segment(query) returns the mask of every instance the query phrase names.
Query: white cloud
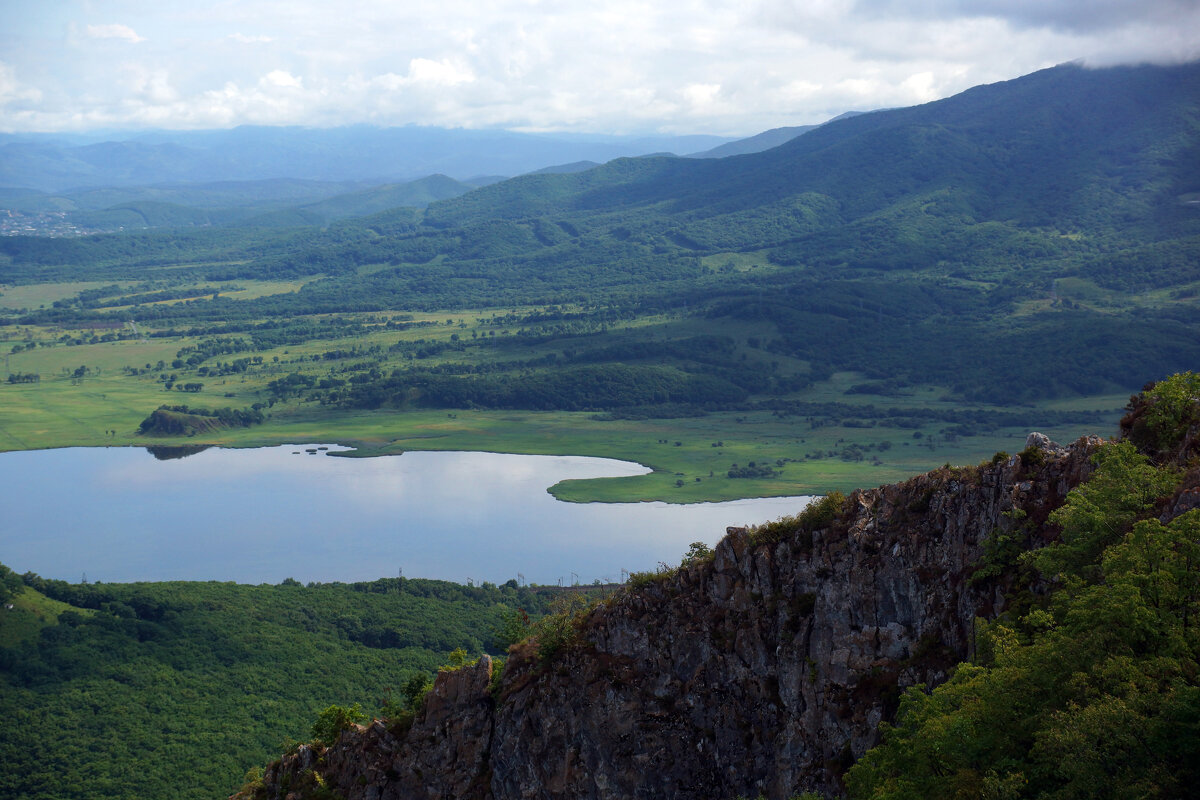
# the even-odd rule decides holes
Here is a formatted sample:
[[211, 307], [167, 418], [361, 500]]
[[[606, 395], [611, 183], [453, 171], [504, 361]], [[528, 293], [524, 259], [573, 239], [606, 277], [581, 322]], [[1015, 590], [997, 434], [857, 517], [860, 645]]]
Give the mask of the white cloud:
[[273, 37], [262, 35], [252, 36], [239, 33], [234, 33], [226, 37], [230, 40], [243, 44], [247, 44], [268, 43], [274, 41]]
[[410, 61], [409, 70], [407, 81], [412, 84], [435, 86], [455, 86], [466, 83], [470, 83], [475, 80], [475, 76], [470, 69], [446, 60], [437, 61], [424, 58], [415, 58]]
[[99, 39], [119, 39], [134, 43], [146, 41], [131, 28], [121, 24], [101, 24], [97, 25], [87, 25], [86, 32], [89, 37]]
[[276, 69], [265, 75], [260, 81], [260, 85], [267, 87], [294, 89], [303, 89], [303, 82], [301, 78], [295, 76], [284, 70]]
[[129, 67], [129, 88], [135, 98], [150, 105], [160, 105], [175, 102], [179, 96], [177, 91], [171, 86], [169, 75], [165, 69], [145, 70], [137, 66]]
[[[105, 0], [106, 18], [135, 19], [146, 36], [103, 19], [68, 21], [48, 3], [35, 4], [7, 34], [0, 81], [0, 129], [142, 126], [190, 127], [249, 123], [332, 125], [359, 122], [613, 132], [669, 131], [749, 134], [772, 127], [818, 122], [845, 111], [914, 104], [1072, 60], [1096, 64], [1200, 58], [1200, 2], [1196, 0], [841, 0], [675, 0], [671, 4], [624, 0], [585, 4], [570, 0], [443, 0], [435, 5], [361, 0], [350, 10], [319, 0], [229, 0], [208, 4], [146, 4], [140, 0]], [[115, 61], [108, 39], [137, 44]]]
[[17, 79], [15, 71], [10, 65], [0, 61], [0, 107], [18, 103], [36, 103], [42, 99], [42, 93], [35, 88], [27, 86]]
[[683, 94], [694, 109], [701, 112], [715, 107], [718, 103], [718, 96], [721, 90], [721, 84], [690, 84], [683, 89]]

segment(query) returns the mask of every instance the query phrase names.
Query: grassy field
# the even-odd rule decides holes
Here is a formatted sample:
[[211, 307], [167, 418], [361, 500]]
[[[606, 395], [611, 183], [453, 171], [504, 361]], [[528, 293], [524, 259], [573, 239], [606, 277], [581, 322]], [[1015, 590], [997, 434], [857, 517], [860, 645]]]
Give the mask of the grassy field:
[[[531, 412], [484, 410], [342, 410], [294, 398], [273, 404], [265, 424], [185, 439], [138, 435], [138, 426], [159, 404], [242, 408], [269, 400], [268, 382], [295, 373], [319, 376], [345, 374], [366, 358], [384, 372], [410, 363], [396, 347], [419, 342], [448, 343], [482, 337], [517, 342], [511, 315], [532, 310], [512, 308], [405, 314], [406, 328], [386, 327], [395, 314], [360, 314], [354, 318], [367, 327], [358, 333], [214, 357], [186, 367], [179, 360], [198, 340], [179, 337], [119, 338], [116, 329], [67, 330], [12, 325], [0, 326], [0, 353], [6, 354], [4, 375], [39, 375], [38, 383], [0, 382], [0, 450], [88, 446], [207, 444], [239, 447], [326, 442], [354, 445], [358, 456], [386, 455], [411, 450], [460, 450], [609, 457], [642, 463], [654, 471], [639, 477], [562, 482], [551, 491], [564, 501], [638, 501], [699, 502], [762, 496], [815, 494], [892, 482], [943, 464], [975, 464], [1000, 451], [1019, 452], [1031, 427], [1063, 442], [1087, 433], [1111, 434], [1127, 396], [1101, 396], [1046, 404], [1045, 411], [1101, 411], [1087, 424], [1049, 426], [1036, 424], [1039, 408], [1022, 409], [1031, 424], [970, 431], [938, 421], [890, 427], [877, 409], [958, 409], [941, 386], [913, 387], [889, 397], [845, 392], [865, 378], [855, 373], [838, 373], [788, 397], [791, 401], [875, 408], [876, 417], [815, 419], [763, 411], [714, 412], [699, 416], [662, 419], [621, 419], [585, 412]], [[621, 322], [606, 336], [615, 343], [642, 336], [666, 341], [711, 332], [709, 320], [648, 316]], [[471, 347], [434, 355], [422, 364], [476, 365], [498, 358], [542, 359], [562, 352], [564, 340], [532, 341], [516, 349]], [[723, 322], [720, 333], [738, 343], [730, 358], [753, 364], [771, 359], [778, 375], [803, 375], [809, 367], [805, 362], [769, 354], [749, 344], [765, 332], [755, 321]], [[54, 284], [24, 288], [26, 301], [72, 296], [83, 284]], [[242, 282], [247, 297], [296, 290], [301, 282]], [[239, 374], [202, 375], [200, 371], [251, 354], [260, 361]], [[197, 392], [177, 391], [186, 381], [203, 385]], [[356, 354], [329, 358], [339, 348]]]
[[0, 308], [9, 309], [35, 309], [50, 305], [54, 302], [76, 296], [79, 292], [91, 289], [95, 289], [115, 283], [122, 286], [131, 285], [132, 282], [79, 281], [13, 286], [0, 285]]

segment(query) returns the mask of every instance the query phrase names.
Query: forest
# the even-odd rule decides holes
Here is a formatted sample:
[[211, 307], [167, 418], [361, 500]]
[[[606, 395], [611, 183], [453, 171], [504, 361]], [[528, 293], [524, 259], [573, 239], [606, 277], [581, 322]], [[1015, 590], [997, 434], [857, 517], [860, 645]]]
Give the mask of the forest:
[[245, 771], [293, 741], [304, 739], [320, 712], [332, 704], [358, 704], [370, 714], [396, 706], [406, 683], [424, 684], [453, 651], [500, 654], [508, 644], [502, 635], [510, 617], [543, 614], [554, 600], [555, 590], [515, 584], [469, 586], [421, 579], [393, 578], [353, 584], [302, 584], [289, 578], [276, 586], [210, 582], [109, 584], [49, 580], [0, 565], [0, 601], [13, 607], [0, 610], [0, 711], [9, 722], [0, 728], [0, 796], [38, 800], [67, 797], [116, 798], [209, 798], [226, 796], [241, 784]]

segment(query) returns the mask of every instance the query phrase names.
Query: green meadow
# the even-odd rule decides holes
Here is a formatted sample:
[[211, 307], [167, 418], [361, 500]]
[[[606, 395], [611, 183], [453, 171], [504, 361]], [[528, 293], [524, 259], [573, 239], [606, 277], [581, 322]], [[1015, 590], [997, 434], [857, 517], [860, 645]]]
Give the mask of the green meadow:
[[[753, 346], [764, 333], [762, 323], [734, 319], [715, 326], [711, 321], [659, 314], [631, 317], [605, 331], [568, 339], [523, 335], [527, 320], [542, 309], [528, 307], [410, 313], [398, 324], [390, 314], [312, 315], [314, 338], [257, 348], [238, 336], [238, 351], [180, 363], [216, 335], [168, 335], [153, 326], [66, 329], [47, 325], [7, 325], [0, 329], [0, 352], [6, 353], [6, 376], [37, 375], [37, 382], [0, 382], [0, 449], [198, 444], [244, 447], [325, 442], [355, 446], [354, 456], [380, 456], [412, 450], [459, 450], [608, 457], [641, 463], [654, 471], [644, 476], [563, 482], [550, 489], [560, 499], [577, 502], [624, 502], [654, 500], [683, 503], [767, 496], [818, 494], [886, 483], [944, 464], [974, 464], [1000, 451], [1019, 452], [1029, 431], [1036, 428], [1061, 441], [1113, 430], [1125, 396], [1110, 395], [1049, 402], [1020, 409], [970, 404], [973, 422], [949, 422], [964, 406], [943, 387], [918, 385], [884, 396], [853, 391], [867, 379], [855, 372], [838, 372], [780, 397], [753, 396], [733, 409], [689, 409], [671, 414], [481, 408], [426, 408], [414, 403], [378, 408], [355, 408], [310, 395], [276, 396], [271, 383], [292, 374], [324, 379], [422, 367], [427, 370], [500, 370], [518, 375], [584, 341], [620, 348], [642, 336], [668, 344], [715, 332], [732, 344], [721, 358], [788, 377], [805, 376], [807, 363], [767, 353]], [[208, 431], [190, 437], [143, 435], [138, 427], [151, 411], [163, 404], [208, 409], [262, 405], [267, 420], [259, 426]], [[242, 282], [240, 291], [293, 291], [299, 284]], [[43, 286], [35, 298], [68, 297], [80, 284]], [[253, 361], [234, 373], [227, 367], [235, 358]], [[331, 318], [337, 322], [327, 339], [321, 326]]]

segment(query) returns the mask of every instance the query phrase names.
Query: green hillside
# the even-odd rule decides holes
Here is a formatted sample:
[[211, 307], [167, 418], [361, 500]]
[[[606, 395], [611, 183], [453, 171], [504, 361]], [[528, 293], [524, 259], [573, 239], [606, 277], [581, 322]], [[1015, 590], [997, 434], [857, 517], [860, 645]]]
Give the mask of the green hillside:
[[0, 712], [8, 722], [0, 728], [0, 796], [41, 800], [72, 797], [140, 799], [150, 797], [209, 798], [226, 796], [239, 786], [247, 765], [262, 762], [289, 740], [305, 739], [318, 713], [329, 705], [358, 703], [375, 714], [390, 694], [397, 703], [406, 680], [433, 673], [453, 649], [496, 652], [495, 629], [520, 606], [535, 614], [546, 608], [550, 597], [515, 585], [470, 587], [436, 581], [392, 579], [353, 584], [301, 584], [289, 580], [277, 586], [216, 583], [69, 584], [28, 574], [22, 580], [0, 564], [9, 609], [0, 609]]

